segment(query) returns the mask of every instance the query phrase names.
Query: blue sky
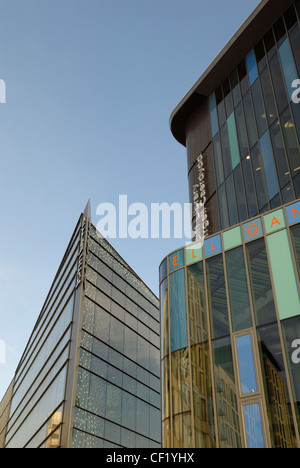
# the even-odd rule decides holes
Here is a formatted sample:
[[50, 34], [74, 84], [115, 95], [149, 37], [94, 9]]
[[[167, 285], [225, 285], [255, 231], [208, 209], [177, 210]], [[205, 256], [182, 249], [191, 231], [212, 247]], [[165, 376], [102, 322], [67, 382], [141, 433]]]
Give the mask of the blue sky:
[[[169, 129], [169, 117], [174, 108], [259, 3], [254, 0], [0, 0], [0, 78], [6, 81], [8, 103], [0, 105], [0, 211], [1, 215], [0, 240], [0, 340], [5, 340], [7, 351], [7, 364], [0, 364], [0, 400], [8, 386], [41, 308], [79, 216], [89, 198], [92, 205], [92, 221], [97, 225], [96, 209], [99, 203], [109, 202], [117, 205], [120, 194], [127, 194], [129, 204], [138, 202], [146, 204], [168, 202], [188, 203], [188, 190], [185, 148], [175, 141]], [[181, 246], [185, 240], [117, 239], [110, 242], [157, 295], [158, 293], [158, 265], [165, 255]]]

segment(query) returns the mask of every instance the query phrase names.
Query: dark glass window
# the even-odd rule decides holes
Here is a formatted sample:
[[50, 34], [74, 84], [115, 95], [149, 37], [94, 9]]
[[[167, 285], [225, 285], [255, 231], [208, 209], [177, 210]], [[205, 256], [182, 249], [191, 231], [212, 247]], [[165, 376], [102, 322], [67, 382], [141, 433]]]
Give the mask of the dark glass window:
[[300, 362], [300, 345], [299, 341], [300, 333], [300, 316], [294, 318], [282, 321], [281, 323], [283, 329], [286, 351], [292, 384], [293, 393], [297, 416], [298, 425], [300, 431], [300, 374], [299, 370]]
[[251, 99], [250, 92], [249, 94], [248, 92], [244, 98], [244, 107], [246, 122], [248, 133], [250, 148], [254, 146], [258, 139], [255, 120], [254, 115]]
[[279, 60], [277, 52], [270, 62], [270, 68], [274, 89], [279, 112], [280, 113], [287, 107], [288, 103], [288, 99], [284, 81]]
[[249, 150], [247, 134], [247, 133], [242, 105], [241, 103], [236, 107], [235, 112], [235, 119], [237, 127], [238, 137], [241, 156], [242, 158], [247, 155], [249, 154]]
[[210, 258], [206, 261], [207, 275], [207, 280], [209, 296], [212, 325], [213, 338], [217, 338], [228, 335], [230, 334], [226, 292], [224, 270], [222, 255], [220, 255]]
[[285, 144], [289, 160], [291, 171], [292, 176], [295, 176], [300, 169], [300, 153], [299, 149], [297, 136], [296, 134], [294, 122], [291, 115], [289, 108], [288, 108], [281, 114], [281, 121], [283, 132]]
[[229, 214], [230, 226], [234, 225], [238, 223], [238, 218], [236, 202], [235, 198], [235, 194], [234, 183], [232, 175], [230, 174], [228, 178], [226, 180], [226, 185], [227, 197]]
[[187, 268], [188, 294], [189, 317], [190, 325], [190, 334], [191, 346], [206, 342], [208, 338], [208, 330], [206, 308], [204, 278], [204, 270], [203, 261]]
[[220, 448], [240, 448], [241, 444], [240, 435], [240, 429], [238, 411], [237, 397], [234, 371], [232, 351], [230, 338], [224, 338], [213, 342], [215, 371], [215, 378], [217, 405], [217, 409], [219, 425], [220, 444]]
[[185, 296], [186, 298], [185, 287], [185, 270], [181, 269], [173, 273], [169, 276], [170, 300], [170, 332], [171, 352], [187, 347], [188, 342], [187, 333], [187, 324], [186, 303]]
[[234, 171], [234, 177], [236, 193], [236, 197], [238, 210], [239, 218], [240, 222], [245, 220], [248, 219], [248, 213], [246, 200], [245, 196], [243, 180], [241, 168], [241, 165], [238, 165]]
[[230, 146], [228, 132], [227, 125], [224, 125], [220, 131], [222, 149], [223, 157], [224, 168], [224, 172], [225, 178], [230, 174], [232, 170], [231, 157]]
[[220, 186], [224, 181], [224, 177], [223, 162], [221, 146], [220, 138], [219, 134], [217, 134], [213, 141], [214, 156], [215, 162], [216, 176], [217, 182], [217, 186]]
[[207, 202], [206, 206], [208, 217], [210, 224], [210, 233], [214, 233], [219, 231], [221, 230], [218, 213], [218, 203], [217, 194], [215, 193]]
[[219, 122], [219, 127], [220, 127], [224, 124], [226, 120], [225, 105], [223, 98], [222, 86], [221, 86], [216, 90], [215, 95], [216, 93], [216, 100], [218, 112]]
[[272, 322], [277, 320], [270, 275], [267, 255], [264, 238], [251, 242], [246, 245], [248, 260], [248, 265], [250, 276], [254, 308], [257, 326]]
[[285, 187], [290, 181], [290, 170], [288, 164], [285, 150], [280, 125], [278, 120], [271, 126], [270, 131], [273, 148], [277, 170], [280, 186], [281, 187]]
[[259, 145], [256, 145], [251, 152], [252, 163], [254, 176], [256, 187], [256, 192], [258, 199], [259, 209], [261, 210], [267, 203], [269, 198], [268, 193], [263, 162], [262, 156], [260, 150]]
[[280, 18], [274, 26], [275, 37], [278, 44], [278, 48], [283, 43], [286, 37], [286, 32], [284, 22], [282, 17], [280, 17]]
[[223, 83], [223, 90], [225, 101], [225, 106], [227, 118], [230, 116], [233, 111], [233, 104], [231, 91], [230, 86], [229, 77], [227, 77], [225, 81]]
[[266, 180], [269, 196], [270, 200], [274, 198], [278, 193], [279, 189], [277, 180], [277, 176], [275, 166], [273, 154], [271, 146], [269, 132], [267, 132], [261, 137], [260, 142], [261, 150]]
[[245, 60], [243, 60], [238, 66], [238, 75], [239, 77], [242, 94], [244, 96], [247, 92], [249, 89], [249, 81], [246, 64]]
[[293, 182], [295, 190], [296, 198], [300, 198], [300, 173], [298, 173], [298, 174], [295, 178], [294, 176]]
[[[258, 328], [257, 330], [261, 361], [267, 404], [269, 423], [273, 448], [296, 448], [295, 428], [292, 420], [289, 393], [287, 387], [287, 380], [280, 338], [277, 323], [266, 327]], [[278, 417], [280, 414], [280, 420]]]
[[[291, 232], [293, 241], [294, 251], [297, 263], [298, 271], [300, 277], [300, 225], [298, 224], [292, 227], [291, 228]], [[299, 338], [300, 340], [300, 336], [299, 334]]]
[[261, 81], [264, 99], [266, 108], [268, 121], [269, 125], [271, 125], [277, 118], [277, 111], [270, 77], [268, 68], [266, 68], [261, 74]]
[[243, 247], [239, 247], [226, 253], [226, 259], [228, 283], [231, 313], [233, 333], [239, 331], [252, 327], [252, 322], [250, 305], [245, 264], [244, 258]]
[[288, 30], [290, 30], [295, 23], [297, 22], [297, 18], [295, 10], [293, 4], [284, 14], [284, 18], [287, 29]]
[[239, 80], [237, 69], [236, 69], [231, 73], [230, 78], [230, 79], [232, 91], [234, 106], [236, 106], [240, 103], [241, 99], [241, 95], [240, 91]]
[[295, 60], [298, 72], [298, 78], [300, 75], [300, 51], [299, 47], [300, 39], [300, 28], [298, 23], [290, 33], [290, 39]]
[[[294, 200], [295, 198], [292, 183], [290, 183], [282, 189], [281, 192], [283, 203], [286, 204]], [[299, 198], [297, 195], [296, 198]]]
[[219, 210], [221, 226], [222, 230], [223, 230], [230, 226], [229, 221], [227, 198], [224, 184], [223, 184], [219, 187], [218, 192], [218, 196]]
[[258, 64], [259, 71], [262, 71], [266, 65], [267, 63], [265, 53], [264, 45], [262, 40], [254, 47], [257, 62]]
[[259, 81], [258, 79], [253, 85], [252, 88], [252, 94], [255, 112], [258, 131], [260, 137], [264, 134], [267, 129], [266, 111], [265, 111], [260, 88]]
[[244, 177], [245, 187], [249, 217], [251, 218], [257, 215], [258, 214], [258, 210], [256, 198], [255, 187], [253, 177], [251, 159], [250, 155], [242, 161], [242, 165]]
[[268, 56], [269, 60], [271, 58], [276, 51], [275, 41], [273, 31], [271, 28], [265, 35], [264, 38], [264, 42]]

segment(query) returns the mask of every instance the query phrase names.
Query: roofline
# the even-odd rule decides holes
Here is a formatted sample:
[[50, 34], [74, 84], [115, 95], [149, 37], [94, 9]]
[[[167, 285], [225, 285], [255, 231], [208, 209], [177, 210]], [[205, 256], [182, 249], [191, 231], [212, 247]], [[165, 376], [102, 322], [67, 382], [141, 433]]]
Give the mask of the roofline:
[[257, 43], [261, 38], [272, 26], [283, 13], [284, 13], [295, 0], [262, 0], [261, 2], [220, 53], [185, 96], [173, 111], [170, 117], [170, 128], [173, 135], [178, 142], [185, 146], [186, 145], [185, 126], [187, 120], [201, 103], [213, 92], [234, 69], [247, 54]]

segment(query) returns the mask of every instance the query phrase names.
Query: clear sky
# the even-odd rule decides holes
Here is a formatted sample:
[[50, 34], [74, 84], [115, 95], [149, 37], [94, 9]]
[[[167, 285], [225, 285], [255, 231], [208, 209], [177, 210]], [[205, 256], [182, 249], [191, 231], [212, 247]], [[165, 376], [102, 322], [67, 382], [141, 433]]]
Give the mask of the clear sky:
[[[96, 207], [102, 202], [118, 203], [119, 194], [127, 194], [129, 204], [138, 202], [146, 204], [168, 202], [188, 203], [188, 190], [185, 148], [175, 141], [169, 129], [169, 118], [172, 111], [257, 5], [257, 0], [0, 0], [0, 79], [6, 80], [7, 104], [0, 104], [0, 339], [5, 341], [7, 350], [7, 364], [0, 364], [0, 400], [11, 380], [66, 248], [76, 223], [90, 197], [92, 206], [92, 222], [97, 225]], [[117, 239], [110, 242], [158, 296], [158, 266], [164, 256], [182, 245], [186, 240]]]

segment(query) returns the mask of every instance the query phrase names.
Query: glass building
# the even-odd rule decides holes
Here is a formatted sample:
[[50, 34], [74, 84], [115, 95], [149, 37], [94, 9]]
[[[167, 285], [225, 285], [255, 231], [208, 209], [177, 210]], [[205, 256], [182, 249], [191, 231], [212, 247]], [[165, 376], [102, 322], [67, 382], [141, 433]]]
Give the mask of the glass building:
[[89, 204], [79, 220], [42, 310], [17, 369], [12, 383], [0, 405], [0, 447], [8, 448], [160, 448], [160, 336], [158, 300], [145, 284], [94, 227], [90, 220], [90, 209]]
[[194, 203], [193, 220], [196, 225], [197, 203], [204, 204], [204, 242], [197, 238], [197, 230], [194, 243], [174, 252], [164, 259], [160, 267], [163, 447], [168, 448], [295, 448], [300, 446], [300, 200], [300, 105], [299, 101], [300, 55], [300, 2], [264, 0], [172, 113], [170, 124], [173, 135], [187, 150], [190, 199]]

